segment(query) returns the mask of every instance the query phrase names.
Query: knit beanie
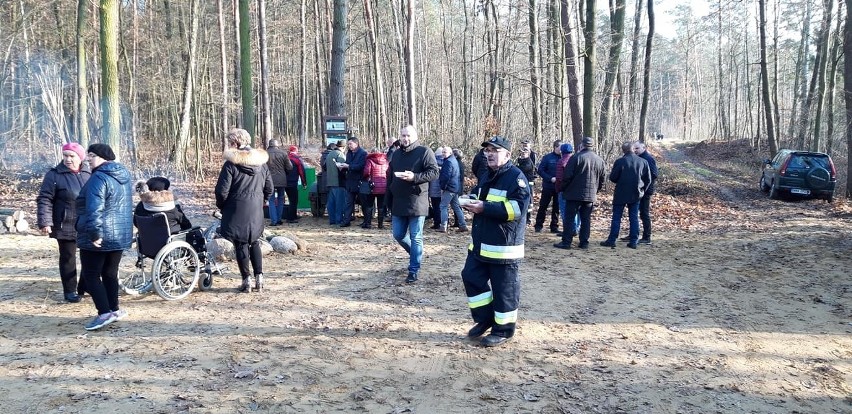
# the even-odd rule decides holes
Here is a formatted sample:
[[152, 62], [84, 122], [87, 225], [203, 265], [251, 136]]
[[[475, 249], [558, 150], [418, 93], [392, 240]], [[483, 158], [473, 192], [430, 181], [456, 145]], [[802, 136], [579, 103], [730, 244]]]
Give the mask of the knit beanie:
[[86, 158], [86, 152], [84, 148], [79, 144], [74, 142], [70, 142], [62, 146], [62, 151], [72, 151], [76, 153], [82, 161]]
[[116, 159], [116, 157], [113, 151], [109, 145], [100, 143], [96, 143], [89, 146], [87, 151], [96, 155], [103, 159], [108, 161], [112, 161]]

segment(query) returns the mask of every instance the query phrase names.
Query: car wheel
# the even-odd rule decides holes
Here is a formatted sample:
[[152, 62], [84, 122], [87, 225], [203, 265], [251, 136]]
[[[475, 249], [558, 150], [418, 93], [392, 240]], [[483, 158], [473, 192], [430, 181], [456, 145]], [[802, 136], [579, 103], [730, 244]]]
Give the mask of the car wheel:
[[776, 185], [775, 186], [775, 182], [773, 182], [769, 190], [769, 198], [775, 200], [779, 199], [779, 192]]
[[812, 188], [818, 190], [826, 188], [830, 183], [830, 173], [824, 168], [818, 167], [810, 170], [806, 175], [805, 179], [807, 184]]
[[765, 175], [762, 174], [759, 184], [760, 191], [764, 192], [765, 193], [769, 191], [769, 186], [766, 184]]

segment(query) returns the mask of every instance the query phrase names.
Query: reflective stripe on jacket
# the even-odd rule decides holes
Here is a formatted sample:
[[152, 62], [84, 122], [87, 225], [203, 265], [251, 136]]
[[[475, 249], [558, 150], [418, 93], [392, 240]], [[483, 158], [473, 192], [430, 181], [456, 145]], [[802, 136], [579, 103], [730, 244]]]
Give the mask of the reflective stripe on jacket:
[[479, 199], [484, 201], [484, 212], [474, 215], [469, 250], [483, 261], [495, 263], [507, 263], [519, 261], [524, 257], [524, 242], [526, 223], [526, 216], [530, 200], [529, 184], [524, 174], [509, 161], [496, 172], [490, 170], [479, 190]]

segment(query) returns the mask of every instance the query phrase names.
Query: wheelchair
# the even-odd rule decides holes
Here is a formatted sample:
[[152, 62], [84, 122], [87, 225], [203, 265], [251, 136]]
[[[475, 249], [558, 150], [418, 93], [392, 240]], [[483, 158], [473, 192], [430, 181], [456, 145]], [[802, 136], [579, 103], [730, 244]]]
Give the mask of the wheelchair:
[[[223, 270], [216, 262], [214, 256], [207, 251], [207, 244], [213, 240], [219, 228], [219, 222], [215, 223], [202, 232], [200, 227], [195, 227], [171, 235], [166, 215], [160, 212], [150, 216], [133, 216], [138, 230], [135, 239], [137, 250], [137, 258], [134, 271], [119, 273], [119, 285], [126, 294], [133, 295], [149, 293], [152, 289], [165, 300], [177, 300], [185, 298], [198, 286], [203, 292], [213, 287], [213, 274], [221, 274]], [[150, 271], [146, 271], [146, 260], [153, 260]]]

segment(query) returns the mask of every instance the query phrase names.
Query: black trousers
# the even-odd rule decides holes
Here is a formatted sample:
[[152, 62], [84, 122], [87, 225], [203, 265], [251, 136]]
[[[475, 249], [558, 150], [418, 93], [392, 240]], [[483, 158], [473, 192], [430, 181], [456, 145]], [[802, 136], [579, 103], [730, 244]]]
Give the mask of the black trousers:
[[440, 196], [436, 197], [430, 197], [429, 219], [430, 217], [433, 221], [433, 225], [432, 228], [437, 228], [441, 226], [440, 209], [441, 197]]
[[378, 222], [381, 223], [385, 218], [387, 214], [387, 207], [385, 203], [385, 194], [360, 194], [362, 210], [364, 217], [364, 223], [371, 224], [374, 210], [378, 205]]
[[119, 288], [118, 279], [118, 269], [122, 254], [122, 250], [112, 251], [95, 251], [80, 249], [81, 273], [85, 281], [86, 289], [91, 296], [99, 315], [119, 310], [118, 292]]
[[285, 192], [288, 202], [286, 210], [284, 213], [284, 220], [294, 220], [298, 219], [298, 205], [299, 199], [298, 186], [294, 187], [285, 187]]
[[[588, 244], [590, 236], [590, 220], [593, 209], [593, 202], [570, 200], [566, 200], [566, 212], [565, 216], [573, 219], [579, 211], [580, 217], [579, 243], [582, 245]], [[569, 244], [575, 235], [575, 226], [573, 220], [568, 220], [571, 222], [563, 224], [563, 233], [562, 240]]]
[[242, 279], [245, 279], [253, 275], [263, 274], [262, 263], [262, 257], [261, 244], [259, 240], [257, 240], [252, 243], [234, 242], [235, 254], [238, 266]]
[[651, 198], [653, 194], [646, 194], [640, 199], [639, 208], [639, 214], [642, 225], [642, 234], [641, 238], [645, 240], [650, 240], [651, 236], [651, 227], [650, 206]]
[[61, 240], [57, 239], [59, 254], [59, 271], [64, 294], [74, 293], [83, 294], [85, 291], [85, 280], [81, 277], [78, 284], [78, 277], [76, 263], [77, 246], [75, 240]]
[[537, 230], [543, 228], [544, 223], [548, 206], [551, 205], [551, 212], [550, 231], [558, 231], [559, 215], [559, 210], [557, 192], [552, 188], [544, 188], [543, 186], [541, 193], [540, 204], [536, 216], [534, 226]]
[[343, 214], [343, 219], [342, 224], [349, 224], [355, 218], [354, 214], [355, 210], [355, 205], [358, 199], [359, 195], [357, 191], [354, 192], [347, 190], [345, 204]]
[[469, 252], [461, 274], [472, 317], [475, 323], [493, 323], [491, 333], [498, 336], [513, 337], [515, 330], [521, 289], [518, 271], [518, 263], [499, 264], [480, 261], [474, 254]]

